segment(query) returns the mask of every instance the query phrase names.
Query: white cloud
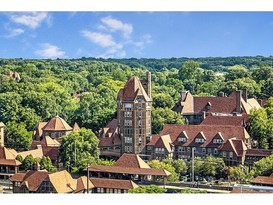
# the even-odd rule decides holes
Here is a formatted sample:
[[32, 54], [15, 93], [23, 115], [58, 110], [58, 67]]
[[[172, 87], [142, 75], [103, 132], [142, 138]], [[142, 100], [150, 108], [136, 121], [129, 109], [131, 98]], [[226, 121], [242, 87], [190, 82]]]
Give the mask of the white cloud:
[[82, 35], [91, 41], [103, 47], [115, 46], [114, 45], [116, 44], [113, 39], [111, 35], [109, 34], [105, 34], [97, 32], [93, 32], [85, 30], [84, 30], [80, 32], [82, 33]]
[[54, 45], [47, 43], [43, 43], [45, 44], [41, 44], [42, 49], [35, 51], [35, 53], [45, 58], [52, 58], [63, 57], [65, 54], [65, 52], [63, 51], [58, 47]]
[[104, 25], [105, 26], [101, 25], [98, 27], [102, 29], [106, 29], [108, 28], [111, 32], [120, 31], [122, 32], [125, 38], [129, 38], [131, 34], [133, 31], [133, 26], [130, 24], [124, 23], [121, 21], [113, 18], [109, 16], [108, 17], [102, 18], [101, 21]]
[[10, 15], [10, 20], [15, 23], [20, 24], [21, 24], [28, 27], [32, 29], [35, 29], [40, 26], [40, 24], [44, 21], [46, 21], [49, 25], [52, 23], [51, 18], [48, 14], [47, 12], [29, 12], [27, 13], [22, 13]]
[[8, 38], [12, 38], [20, 35], [24, 33], [24, 30], [19, 28], [15, 29], [9, 29], [9, 34], [4, 37]]

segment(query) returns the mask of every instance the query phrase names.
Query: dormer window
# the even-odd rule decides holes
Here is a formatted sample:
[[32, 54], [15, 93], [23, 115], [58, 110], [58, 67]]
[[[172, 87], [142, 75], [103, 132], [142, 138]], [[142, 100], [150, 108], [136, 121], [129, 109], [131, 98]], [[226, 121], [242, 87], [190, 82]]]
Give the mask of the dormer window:
[[218, 132], [214, 137], [213, 142], [215, 144], [222, 144], [224, 142], [224, 138], [221, 133], [222, 132]]
[[178, 140], [178, 142], [186, 142], [187, 140], [187, 138], [183, 137], [179, 137]]
[[205, 139], [203, 138], [195, 138], [195, 142], [198, 143], [204, 143], [205, 141]]
[[199, 132], [197, 136], [195, 138], [195, 142], [198, 143], [204, 143], [206, 140], [206, 138], [203, 132], [201, 132], [203, 131]]
[[206, 105], [206, 109], [209, 110], [211, 109], [211, 103], [209, 101]]
[[213, 143], [216, 144], [222, 144], [223, 140], [222, 142], [222, 139], [213, 139]]

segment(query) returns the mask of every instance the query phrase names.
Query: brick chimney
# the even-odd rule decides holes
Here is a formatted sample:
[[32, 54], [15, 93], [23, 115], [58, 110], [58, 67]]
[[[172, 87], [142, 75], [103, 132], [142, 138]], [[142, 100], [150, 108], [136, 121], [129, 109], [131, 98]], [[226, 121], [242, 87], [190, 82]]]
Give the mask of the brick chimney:
[[241, 91], [236, 91], [236, 111], [234, 112], [241, 113]]
[[247, 89], [246, 88], [241, 91], [243, 91], [242, 95], [242, 99], [243, 98], [246, 103], [247, 101], [248, 95], [247, 97], [248, 93], [247, 95]]

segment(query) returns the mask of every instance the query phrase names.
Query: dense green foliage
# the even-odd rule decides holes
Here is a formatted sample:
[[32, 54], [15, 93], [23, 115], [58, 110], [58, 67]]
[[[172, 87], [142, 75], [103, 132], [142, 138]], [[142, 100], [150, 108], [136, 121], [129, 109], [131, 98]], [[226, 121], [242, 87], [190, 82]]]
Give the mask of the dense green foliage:
[[134, 189], [130, 189], [129, 192], [130, 193], [143, 193], [156, 194], [165, 193], [165, 189], [154, 185], [149, 185], [151, 186], [142, 186]]
[[81, 129], [78, 133], [74, 131], [67, 136], [62, 137], [61, 150], [61, 159], [65, 166], [69, 169], [74, 169], [75, 172], [80, 171], [81, 171], [89, 164], [94, 164], [96, 160], [98, 160], [99, 156], [99, 152], [98, 143], [99, 141], [95, 134], [90, 129], [82, 128]]
[[180, 193], [191, 194], [204, 194], [208, 192], [206, 190], [202, 190], [198, 189], [197, 190], [191, 189], [185, 188], [187, 189], [182, 189]]

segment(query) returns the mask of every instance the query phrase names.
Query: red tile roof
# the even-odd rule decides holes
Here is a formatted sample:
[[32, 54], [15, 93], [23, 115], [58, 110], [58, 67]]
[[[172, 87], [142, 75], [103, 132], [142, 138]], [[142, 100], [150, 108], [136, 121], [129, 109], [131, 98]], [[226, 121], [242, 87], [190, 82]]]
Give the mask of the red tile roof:
[[148, 145], [155, 145], [158, 140], [160, 137], [160, 135], [154, 135], [156, 134], [152, 135], [151, 139], [149, 143], [146, 144]]
[[[194, 101], [193, 99], [194, 105], [194, 112], [198, 113], [204, 111], [208, 112], [209, 113], [218, 113], [231, 114], [234, 112], [236, 112], [236, 97], [198, 97], [194, 96]], [[207, 109], [207, 104], [209, 103], [211, 104], [210, 109]]]
[[120, 98], [122, 98], [122, 100], [129, 101], [134, 101], [137, 95], [139, 95], [143, 96], [146, 101], [151, 101], [151, 100], [148, 96], [141, 83], [138, 77], [134, 76], [128, 80], [124, 87], [124, 88], [119, 91], [118, 96]]
[[92, 178], [90, 179], [93, 185], [98, 188], [107, 188], [118, 189], [122, 189], [126, 190], [133, 189], [139, 187], [133, 181], [129, 180], [120, 180], [116, 179], [98, 178]]
[[63, 121], [65, 120], [58, 116], [55, 117], [50, 119], [50, 121], [41, 129], [44, 131], [72, 131], [72, 129], [67, 123], [67, 122]]
[[134, 154], [128, 154], [125, 153], [115, 162], [114, 166], [119, 167], [137, 168], [150, 168], [150, 166], [143, 161], [138, 155]]
[[238, 157], [242, 157], [244, 152], [248, 149], [247, 148], [243, 142], [241, 141], [243, 140], [229, 139], [227, 142], [220, 146], [219, 150], [222, 151], [226, 151], [228, 152], [233, 151]]
[[242, 116], [207, 116], [201, 123], [201, 125], [224, 125], [239, 126], [243, 126], [244, 121], [244, 117]]
[[[23, 175], [19, 173], [20, 174], [14, 174], [10, 179], [10, 181], [15, 182], [21, 182], [28, 187], [28, 190], [33, 192], [37, 191], [37, 190], [42, 182], [43, 181], [45, 180], [48, 175], [48, 172], [46, 171], [29, 171]], [[19, 181], [20, 180], [22, 181]]]
[[273, 151], [273, 150], [265, 149], [248, 149], [246, 152], [246, 156], [255, 156], [266, 157], [271, 155]]
[[267, 185], [271, 185], [272, 187], [273, 183], [273, 177], [271, 176], [267, 177], [269, 176], [258, 176], [252, 180], [251, 179], [251, 183], [256, 184]]
[[111, 137], [99, 138], [99, 145], [97, 146], [102, 147], [108, 147], [121, 145], [121, 142], [119, 138], [117, 133], [115, 133], [113, 137]]
[[[178, 139], [179, 136], [184, 130], [188, 137], [188, 140], [182, 145], [187, 146], [195, 146], [206, 147], [214, 144], [212, 142], [215, 136], [216, 138], [218, 134], [219, 131], [223, 137], [226, 141], [229, 139], [236, 137], [236, 139], [239, 139], [244, 140], [249, 137], [248, 133], [246, 131], [243, 127], [235, 126], [213, 125], [185, 125], [169, 124], [165, 124], [160, 134], [163, 135], [169, 134], [171, 137], [172, 142], [176, 145], [179, 144]], [[195, 137], [201, 132], [203, 132], [204, 136], [206, 137], [206, 141], [203, 143], [195, 143], [194, 141]]]

